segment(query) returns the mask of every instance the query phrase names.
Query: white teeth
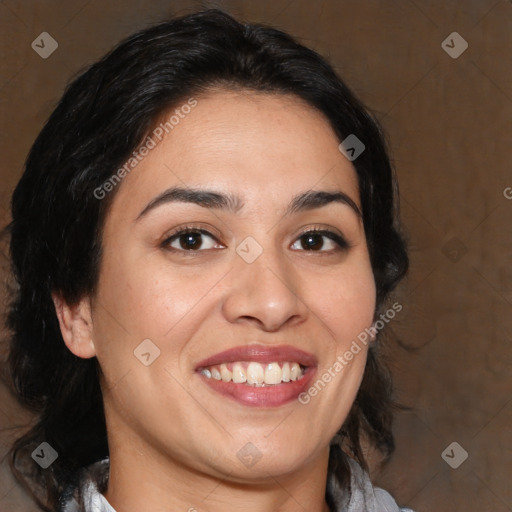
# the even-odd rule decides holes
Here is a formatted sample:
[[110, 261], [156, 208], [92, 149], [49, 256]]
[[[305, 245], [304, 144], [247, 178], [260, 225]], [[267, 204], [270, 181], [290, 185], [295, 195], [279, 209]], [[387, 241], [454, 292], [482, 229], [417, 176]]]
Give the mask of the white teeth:
[[236, 362], [233, 366], [233, 372], [232, 379], [234, 383], [243, 383], [247, 381], [246, 373], [245, 372], [241, 364]]
[[250, 362], [247, 368], [247, 383], [250, 384], [257, 385], [261, 386], [264, 381], [264, 372], [263, 368], [261, 364], [254, 362]]
[[294, 362], [295, 363], [292, 363], [290, 370], [290, 380], [292, 381], [296, 381], [300, 376], [300, 368], [299, 364]]
[[265, 365], [255, 362], [240, 362], [231, 363], [229, 368], [227, 362], [219, 365], [201, 369], [200, 373], [206, 377], [233, 383], [260, 387], [267, 385], [275, 385], [298, 380], [303, 376], [304, 372], [303, 368], [296, 362], [285, 362], [281, 364], [274, 362]]
[[282, 371], [282, 381], [285, 382], [289, 382], [290, 380], [290, 366], [288, 362], [286, 362], [283, 364]]
[[227, 368], [226, 364], [221, 364], [220, 369], [220, 371], [221, 377], [224, 382], [228, 382], [231, 380], [232, 376], [232, 372]]
[[265, 384], [277, 384], [281, 383], [282, 371], [280, 367], [277, 363], [271, 363], [267, 365], [265, 371], [264, 380]]

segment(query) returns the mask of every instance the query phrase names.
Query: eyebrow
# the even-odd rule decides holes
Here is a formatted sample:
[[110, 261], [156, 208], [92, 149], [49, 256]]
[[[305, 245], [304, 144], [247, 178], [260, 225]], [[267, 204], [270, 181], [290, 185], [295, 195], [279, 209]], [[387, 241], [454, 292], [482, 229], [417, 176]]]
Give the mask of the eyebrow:
[[[136, 220], [140, 219], [156, 208], [165, 204], [176, 202], [193, 203], [205, 208], [221, 209], [236, 213], [242, 209], [244, 204], [240, 197], [229, 193], [221, 193], [204, 189], [192, 189], [181, 187], [173, 187], [166, 190], [148, 203], [145, 208], [141, 211]], [[285, 216], [290, 214], [322, 207], [332, 203], [340, 203], [349, 206], [356, 214], [360, 218], [362, 218], [362, 214], [356, 203], [345, 193], [341, 191], [319, 191], [312, 190], [299, 194], [292, 199], [285, 213]]]

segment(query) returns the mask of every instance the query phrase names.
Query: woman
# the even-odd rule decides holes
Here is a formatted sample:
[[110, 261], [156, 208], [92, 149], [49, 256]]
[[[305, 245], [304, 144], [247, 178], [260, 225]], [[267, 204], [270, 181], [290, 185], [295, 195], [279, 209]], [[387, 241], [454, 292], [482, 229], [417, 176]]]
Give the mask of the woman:
[[21, 401], [37, 412], [37, 422], [12, 448], [11, 466], [15, 474], [33, 494], [43, 510], [132, 512], [146, 510], [369, 511], [400, 510], [389, 494], [371, 486], [361, 444], [369, 441], [387, 457], [393, 449], [391, 385], [377, 357], [378, 331], [401, 306], [386, 302], [391, 291], [407, 270], [406, 248], [397, 228], [394, 179], [379, 126], [321, 57], [273, 28], [241, 24], [219, 10], [210, 10], [166, 22], [130, 37], [72, 83], [32, 147], [23, 175], [13, 195], [10, 249], [17, 290], [8, 314], [12, 337], [9, 361], [14, 388]]

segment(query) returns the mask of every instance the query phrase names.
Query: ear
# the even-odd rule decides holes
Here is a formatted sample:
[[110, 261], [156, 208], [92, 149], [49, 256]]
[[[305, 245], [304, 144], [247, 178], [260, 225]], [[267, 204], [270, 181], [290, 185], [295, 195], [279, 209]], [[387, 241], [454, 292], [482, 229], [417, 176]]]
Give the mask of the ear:
[[90, 301], [87, 297], [82, 299], [76, 305], [70, 306], [64, 301], [60, 295], [52, 293], [52, 297], [59, 322], [61, 331], [65, 344], [72, 353], [81, 358], [93, 358], [96, 354], [96, 350], [93, 341], [93, 327]]

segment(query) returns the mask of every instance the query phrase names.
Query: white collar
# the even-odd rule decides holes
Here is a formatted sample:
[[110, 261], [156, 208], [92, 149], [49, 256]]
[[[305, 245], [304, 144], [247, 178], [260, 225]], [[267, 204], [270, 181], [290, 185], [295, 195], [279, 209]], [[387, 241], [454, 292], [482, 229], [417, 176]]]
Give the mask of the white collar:
[[[70, 497], [64, 504], [62, 511], [65, 512], [80, 512], [80, 510], [85, 510], [85, 512], [117, 512], [109, 503], [103, 494], [98, 491], [98, 483], [91, 475], [81, 484], [82, 507], [78, 504], [76, 496]], [[106, 459], [94, 465], [95, 466], [108, 467], [108, 459]]]

